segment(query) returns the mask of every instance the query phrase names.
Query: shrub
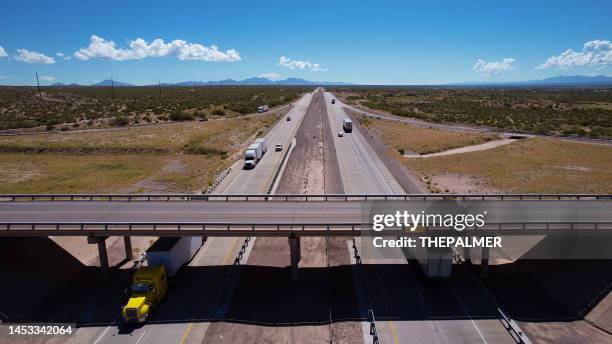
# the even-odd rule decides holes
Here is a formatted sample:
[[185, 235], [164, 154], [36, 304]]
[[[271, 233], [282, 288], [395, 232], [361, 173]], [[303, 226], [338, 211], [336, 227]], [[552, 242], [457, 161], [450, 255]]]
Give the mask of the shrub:
[[226, 114], [224, 110], [225, 109], [220, 108], [216, 108], [211, 111], [211, 114], [218, 116], [225, 116]]
[[115, 117], [114, 117], [110, 124], [113, 126], [124, 126], [129, 124], [129, 120], [126, 117], [122, 116], [117, 116]]
[[195, 118], [192, 114], [177, 110], [175, 111], [173, 111], [170, 115], [170, 120], [175, 121], [181, 121], [194, 120]]

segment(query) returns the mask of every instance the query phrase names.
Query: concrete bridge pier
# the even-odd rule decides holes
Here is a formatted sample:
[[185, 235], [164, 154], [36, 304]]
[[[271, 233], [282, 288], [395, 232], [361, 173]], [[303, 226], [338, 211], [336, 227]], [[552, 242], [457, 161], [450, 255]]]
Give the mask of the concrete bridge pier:
[[470, 248], [471, 247], [464, 247], [463, 250], [463, 254], [465, 262], [470, 263], [471, 263], [471, 258], [470, 253], [471, 255]]
[[292, 234], [289, 238], [290, 253], [291, 273], [292, 282], [297, 284], [298, 280], [298, 264], [300, 260], [301, 256], [301, 252], [300, 237], [295, 236]]
[[99, 257], [102, 279], [106, 283], [109, 279], [109, 267], [107, 251], [105, 240], [108, 238], [104, 237], [88, 236], [87, 240], [89, 244], [98, 244]]
[[486, 247], [482, 247], [481, 266], [481, 277], [483, 278], [487, 278], [488, 274], [489, 257], [489, 253], [490, 249], [489, 248], [485, 246]]
[[126, 260], [131, 260], [133, 257], [132, 246], [131, 241], [131, 237], [129, 236], [124, 236], [124, 246], [125, 250]]

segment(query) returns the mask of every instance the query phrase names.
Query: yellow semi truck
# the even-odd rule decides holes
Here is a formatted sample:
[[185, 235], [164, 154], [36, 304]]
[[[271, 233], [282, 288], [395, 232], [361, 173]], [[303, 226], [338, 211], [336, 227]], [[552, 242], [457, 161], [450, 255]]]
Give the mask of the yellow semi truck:
[[145, 322], [149, 317], [152, 311], [156, 308], [166, 295], [169, 286], [168, 279], [173, 278], [181, 267], [189, 262], [201, 247], [203, 242], [202, 237], [161, 237], [146, 251], [146, 260], [147, 266], [141, 266], [134, 272], [130, 289], [130, 297], [126, 304], [122, 308], [122, 319], [126, 322]]

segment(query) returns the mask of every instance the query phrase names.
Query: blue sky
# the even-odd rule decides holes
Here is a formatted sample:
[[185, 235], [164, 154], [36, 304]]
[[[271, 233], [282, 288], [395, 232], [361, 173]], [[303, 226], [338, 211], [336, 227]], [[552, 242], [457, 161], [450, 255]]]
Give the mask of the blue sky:
[[[43, 84], [59, 82], [88, 84], [108, 78], [139, 84], [193, 80], [242, 79], [264, 74], [273, 78], [297, 77], [312, 80], [324, 80], [371, 84], [425, 84], [467, 81], [503, 81], [536, 79], [563, 74], [610, 75], [612, 70], [612, 26], [610, 22], [612, 1], [516, 1], [504, 2], [478, 1], [431, 2], [385, 1], [311, 1], [307, 2], [219, 1], [80, 1], [10, 1], [2, 3], [0, 26], [0, 60], [0, 84], [33, 84], [35, 71], [45, 76]], [[97, 43], [91, 46], [92, 35]]]

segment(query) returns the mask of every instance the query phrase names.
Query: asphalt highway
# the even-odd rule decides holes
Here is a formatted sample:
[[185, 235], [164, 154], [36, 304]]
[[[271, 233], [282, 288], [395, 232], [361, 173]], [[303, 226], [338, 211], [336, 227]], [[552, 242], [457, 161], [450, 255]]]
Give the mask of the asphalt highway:
[[[361, 252], [371, 306], [377, 319], [376, 326], [382, 343], [515, 343], [502, 325], [496, 319], [473, 320], [470, 311], [465, 307], [465, 303], [473, 304], [463, 300], [462, 290], [471, 290], [478, 287], [469, 285], [465, 287], [454, 286], [434, 288], [432, 293], [416, 267], [406, 261], [398, 251], [395, 256], [402, 257], [396, 260], [369, 258], [373, 256], [367, 252]], [[385, 167], [361, 133], [354, 128], [353, 133], [347, 133], [335, 140], [345, 190], [352, 192], [369, 193], [403, 193], [404, 191]], [[337, 100], [335, 104], [331, 104], [332, 94], [326, 92], [326, 104], [332, 128], [339, 132], [342, 118], [348, 117], [342, 108], [342, 104]], [[440, 313], [461, 315], [467, 319], [438, 320], [435, 315]], [[368, 324], [364, 322], [362, 327], [364, 342], [371, 342]]]
[[[118, 326], [117, 317], [111, 326], [95, 326], [80, 328], [68, 343], [73, 344], [102, 344], [106, 343], [133, 344], [201, 343], [210, 323], [201, 319], [210, 319], [220, 311], [216, 299], [226, 272], [221, 267], [231, 265], [244, 238], [213, 237], [209, 239], [192, 260], [182, 276], [170, 290], [163, 303], [155, 311], [151, 320], [142, 326], [128, 329]], [[298, 100], [288, 114], [293, 119], [289, 121], [281, 119], [266, 135], [268, 150], [254, 169], [242, 170], [243, 160], [238, 160], [232, 167], [232, 171], [217, 188], [214, 193], [227, 194], [254, 193], [261, 194], [266, 192], [272, 180], [274, 173], [281, 163], [283, 152], [274, 152], [275, 143], [281, 143], [286, 147], [290, 143], [311, 100], [313, 94], [309, 93]], [[147, 204], [133, 204], [137, 207], [123, 214], [119, 209], [129, 209], [131, 205], [123, 203], [105, 209], [110, 213], [98, 213], [93, 209], [89, 209], [93, 217], [99, 220], [108, 220], [111, 213], [116, 212], [122, 218], [127, 219], [135, 216], [152, 217], [166, 221], [170, 218], [185, 221], [190, 215], [180, 211], [180, 204], [165, 204], [171, 208], [158, 208], [147, 211], [139, 207]], [[89, 211], [82, 208], [75, 213], [65, 209], [67, 216], [75, 219]], [[191, 216], [204, 218], [211, 214], [204, 213], [198, 214], [197, 206]], [[190, 273], [193, 271], [210, 270], [215, 267], [210, 273]], [[26, 216], [31, 219], [37, 218], [34, 211]], [[39, 214], [45, 214], [45, 210], [39, 209]], [[82, 202], [76, 208], [86, 206]], [[221, 206], [214, 211], [222, 211]], [[48, 214], [56, 212], [52, 208]], [[169, 215], [176, 210], [176, 215]], [[114, 314], [119, 313], [115, 307]]]

